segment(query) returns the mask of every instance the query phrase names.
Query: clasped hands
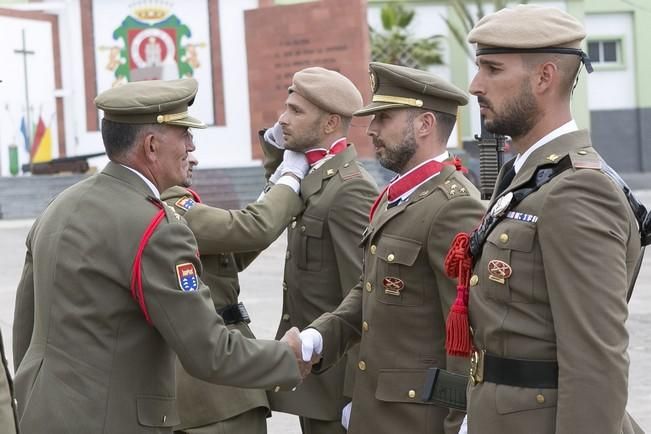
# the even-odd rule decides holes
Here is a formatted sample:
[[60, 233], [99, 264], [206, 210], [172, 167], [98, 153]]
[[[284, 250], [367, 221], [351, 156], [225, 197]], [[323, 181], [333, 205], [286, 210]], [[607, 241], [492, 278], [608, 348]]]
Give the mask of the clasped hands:
[[300, 373], [302, 379], [305, 379], [311, 371], [313, 365], [319, 362], [321, 358], [322, 346], [322, 336], [316, 329], [310, 328], [303, 330], [301, 333], [297, 327], [291, 327], [279, 341], [287, 343], [290, 346], [296, 357]]

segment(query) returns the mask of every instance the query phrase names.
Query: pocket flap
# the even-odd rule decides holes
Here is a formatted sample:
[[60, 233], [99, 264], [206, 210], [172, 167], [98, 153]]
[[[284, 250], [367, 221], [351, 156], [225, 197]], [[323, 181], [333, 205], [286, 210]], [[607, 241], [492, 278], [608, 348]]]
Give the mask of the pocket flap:
[[558, 389], [534, 389], [517, 387], [502, 385], [496, 385], [496, 409], [499, 414], [507, 414], [541, 408], [555, 407], [557, 403]]
[[180, 424], [180, 419], [177, 411], [176, 398], [172, 397], [154, 396], [137, 396], [137, 409], [138, 421], [142, 426], [157, 427], [172, 427]]
[[511, 220], [504, 220], [492, 230], [487, 239], [491, 243], [497, 246], [501, 249], [525, 252], [531, 252], [534, 240], [536, 233], [536, 228], [535, 224]]
[[377, 247], [377, 253], [378, 257], [386, 262], [391, 263], [410, 266], [413, 265], [420, 252], [422, 244], [416, 241], [396, 238], [383, 234], [381, 237]]
[[324, 220], [322, 219], [304, 214], [301, 218], [301, 226], [298, 228], [301, 232], [310, 237], [319, 238], [323, 238]]
[[422, 392], [426, 379], [426, 370], [416, 369], [388, 369], [379, 371], [377, 386], [375, 395], [376, 399], [386, 402], [404, 402], [420, 404], [425, 404], [421, 399]]

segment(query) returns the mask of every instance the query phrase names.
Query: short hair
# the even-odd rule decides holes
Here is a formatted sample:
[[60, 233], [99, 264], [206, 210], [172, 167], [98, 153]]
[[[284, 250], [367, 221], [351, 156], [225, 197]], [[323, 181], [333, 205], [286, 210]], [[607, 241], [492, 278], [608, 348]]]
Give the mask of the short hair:
[[574, 87], [575, 82], [581, 66], [581, 60], [578, 56], [571, 54], [549, 53], [523, 53], [522, 56], [523, 63], [527, 69], [531, 70], [536, 67], [544, 63], [549, 62], [553, 63], [557, 66], [560, 78], [559, 82], [560, 90], [562, 95], [569, 98]]
[[436, 118], [438, 138], [441, 143], [446, 144], [454, 128], [456, 121], [456, 115], [443, 112], [419, 108], [410, 108], [409, 110], [408, 121], [411, 123], [418, 116], [426, 112], [431, 112]]
[[120, 123], [103, 118], [101, 128], [102, 137], [107, 155], [111, 160], [122, 157], [132, 148], [135, 143], [138, 136], [146, 125], [144, 124], [134, 124]]

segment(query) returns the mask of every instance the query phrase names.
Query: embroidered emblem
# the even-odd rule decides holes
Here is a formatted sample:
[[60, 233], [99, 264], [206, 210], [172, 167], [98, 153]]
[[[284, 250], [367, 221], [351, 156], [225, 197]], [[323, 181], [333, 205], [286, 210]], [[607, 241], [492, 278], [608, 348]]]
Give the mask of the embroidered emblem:
[[489, 261], [488, 265], [489, 279], [498, 283], [503, 284], [505, 283], [505, 279], [509, 278], [512, 274], [512, 270], [511, 266], [503, 261], [494, 259], [494, 260]]
[[385, 294], [396, 296], [400, 296], [400, 292], [404, 287], [404, 283], [400, 278], [387, 276], [383, 280], [383, 286], [385, 289]]
[[179, 284], [181, 289], [186, 292], [194, 291], [198, 289], [198, 280], [196, 271], [194, 265], [191, 263], [185, 263], [176, 265], [176, 271]]
[[555, 162], [559, 157], [559, 155], [555, 154], [550, 154], [546, 159], [550, 161]]
[[490, 214], [491, 216], [496, 217], [502, 214], [503, 211], [508, 207], [510, 203], [513, 198], [513, 194], [514, 193], [510, 192], [505, 195], [499, 198], [491, 209]]
[[519, 212], [511, 211], [507, 213], [506, 218], [511, 219], [535, 223], [538, 221], [538, 216], [533, 215]]
[[374, 94], [377, 88], [377, 84], [378, 84], [374, 73], [373, 71], [369, 71], [369, 75], [371, 91]]
[[195, 204], [195, 202], [192, 198], [188, 197], [183, 197], [176, 202], [175, 205], [176, 206], [187, 211], [188, 210], [192, 208]]

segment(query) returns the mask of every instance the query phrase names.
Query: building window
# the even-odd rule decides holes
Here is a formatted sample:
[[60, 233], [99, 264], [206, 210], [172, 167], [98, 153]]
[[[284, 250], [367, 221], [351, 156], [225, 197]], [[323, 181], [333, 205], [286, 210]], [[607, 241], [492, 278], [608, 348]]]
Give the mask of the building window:
[[623, 63], [621, 48], [622, 44], [620, 39], [603, 39], [601, 40], [592, 40], [588, 42], [588, 54], [593, 64], [602, 65], [622, 65]]

